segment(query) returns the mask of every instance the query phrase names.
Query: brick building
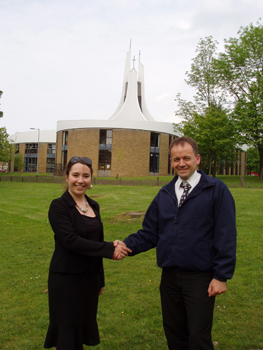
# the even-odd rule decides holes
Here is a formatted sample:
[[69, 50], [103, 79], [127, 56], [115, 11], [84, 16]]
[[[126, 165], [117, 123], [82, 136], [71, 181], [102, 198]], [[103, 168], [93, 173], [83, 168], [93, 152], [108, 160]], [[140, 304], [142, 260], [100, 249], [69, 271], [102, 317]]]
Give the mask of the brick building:
[[[21, 155], [24, 165], [24, 172], [30, 172], [49, 173], [53, 173], [55, 169], [55, 162], [56, 140], [56, 130], [31, 130], [33, 131], [22, 132], [18, 132], [10, 137], [14, 146], [14, 157]], [[16, 169], [14, 159], [13, 159], [9, 166], [9, 171], [16, 171], [19, 169]]]

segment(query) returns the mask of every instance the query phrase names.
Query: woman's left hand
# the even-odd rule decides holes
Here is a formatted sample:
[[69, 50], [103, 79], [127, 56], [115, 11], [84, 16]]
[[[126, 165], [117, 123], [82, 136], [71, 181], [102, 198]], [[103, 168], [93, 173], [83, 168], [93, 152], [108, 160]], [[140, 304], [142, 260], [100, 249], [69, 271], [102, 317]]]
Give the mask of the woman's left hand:
[[103, 293], [104, 287], [102, 287], [101, 289], [100, 287], [99, 295], [101, 295]]

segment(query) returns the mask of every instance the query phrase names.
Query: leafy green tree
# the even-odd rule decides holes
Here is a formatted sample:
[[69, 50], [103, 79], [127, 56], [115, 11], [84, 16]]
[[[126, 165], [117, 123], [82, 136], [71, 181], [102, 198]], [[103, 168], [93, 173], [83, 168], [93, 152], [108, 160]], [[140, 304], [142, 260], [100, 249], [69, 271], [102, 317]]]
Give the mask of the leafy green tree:
[[224, 88], [233, 98], [234, 107], [233, 116], [237, 123], [237, 129], [240, 134], [240, 139], [242, 143], [246, 143], [257, 148], [260, 160], [260, 178], [262, 181], [263, 173], [263, 73], [263, 25], [258, 21], [256, 27], [252, 24], [245, 27], [241, 27], [238, 33], [240, 37], [225, 40], [225, 52], [220, 54], [218, 58], [214, 62], [214, 67], [215, 71], [218, 76], [218, 82], [223, 90]]
[[186, 72], [187, 79], [185, 79], [186, 83], [192, 87], [196, 89], [196, 95], [194, 96], [195, 104], [203, 108], [212, 106], [222, 106], [225, 102], [225, 94], [218, 83], [218, 76], [214, 70], [214, 61], [216, 54], [218, 42], [213, 40], [212, 35], [204, 39], [200, 39], [200, 40], [195, 51], [197, 53], [196, 57], [192, 59], [191, 70]]
[[8, 135], [9, 136], [5, 127], [1, 127], [3, 128], [0, 128], [0, 162], [2, 162], [6, 163], [9, 161], [10, 155], [11, 144], [8, 139]]
[[251, 175], [252, 172], [257, 173], [259, 173], [260, 165], [258, 150], [254, 147], [251, 147], [247, 149], [246, 156], [246, 164], [247, 172]]
[[233, 162], [235, 155], [233, 151], [236, 149], [236, 145], [235, 128], [233, 122], [228, 117], [225, 111], [212, 105], [206, 109], [203, 115], [194, 112], [191, 117], [179, 124], [175, 125], [175, 130], [187, 136], [194, 138], [198, 145], [201, 156], [201, 162], [200, 167], [211, 175], [215, 177], [216, 173], [219, 169], [220, 162]]
[[18, 154], [15, 154], [14, 159], [14, 170], [20, 172], [24, 169], [24, 163], [25, 165], [23, 157], [20, 153], [16, 153]]
[[232, 161], [234, 157], [234, 151], [236, 148], [236, 140], [235, 127], [233, 122], [229, 117], [226, 102], [226, 97], [224, 91], [218, 83], [218, 77], [214, 70], [214, 60], [216, 56], [217, 44], [211, 36], [200, 40], [196, 49], [197, 55], [193, 60], [190, 72], [186, 72], [187, 78], [186, 83], [196, 89], [196, 93], [194, 97], [194, 102], [184, 101], [179, 94], [175, 97], [179, 108], [175, 114], [186, 119], [179, 124], [174, 124], [174, 130], [191, 137], [197, 141], [201, 156], [201, 168], [211, 175], [215, 176], [220, 162], [225, 161]]

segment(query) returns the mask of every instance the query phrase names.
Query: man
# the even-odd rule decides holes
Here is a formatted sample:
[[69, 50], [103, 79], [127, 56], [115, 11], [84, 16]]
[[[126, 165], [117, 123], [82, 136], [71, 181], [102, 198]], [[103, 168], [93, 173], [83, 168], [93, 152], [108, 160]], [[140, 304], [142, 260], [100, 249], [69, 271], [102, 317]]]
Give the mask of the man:
[[180, 137], [172, 142], [170, 148], [171, 164], [177, 174], [172, 181], [161, 189], [147, 210], [143, 223], [142, 229], [126, 238], [124, 242], [132, 251], [131, 256], [157, 247], [157, 264], [163, 269], [160, 288], [164, 330], [170, 350], [208, 350], [213, 349], [211, 334], [215, 296], [225, 292], [227, 288], [227, 280], [233, 276], [235, 265], [236, 242], [235, 206], [231, 193], [222, 181], [208, 176], [202, 171], [195, 170], [200, 162], [197, 144], [193, 139], [186, 137]]

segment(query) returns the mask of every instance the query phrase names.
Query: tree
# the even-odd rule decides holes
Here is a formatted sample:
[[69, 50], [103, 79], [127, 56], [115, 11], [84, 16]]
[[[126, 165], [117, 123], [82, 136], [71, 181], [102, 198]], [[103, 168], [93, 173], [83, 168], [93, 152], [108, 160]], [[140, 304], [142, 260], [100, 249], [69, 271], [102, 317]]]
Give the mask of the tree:
[[201, 162], [200, 167], [211, 175], [215, 177], [220, 163], [227, 161], [233, 162], [235, 155], [233, 151], [236, 149], [235, 128], [233, 122], [228, 117], [225, 111], [216, 106], [210, 105], [205, 111], [203, 115], [194, 112], [191, 118], [179, 124], [175, 125], [175, 130], [187, 136], [194, 138], [198, 145], [201, 156]]
[[222, 89], [227, 90], [234, 100], [233, 117], [236, 120], [237, 128], [240, 134], [240, 139], [242, 143], [246, 143], [257, 148], [260, 160], [260, 179], [262, 182], [263, 174], [263, 73], [263, 25], [258, 21], [256, 27], [252, 24], [245, 27], [241, 27], [238, 33], [240, 38], [231, 38], [225, 41], [225, 52], [220, 54], [218, 58], [214, 60], [214, 67], [215, 71], [218, 76], [218, 81]]
[[246, 163], [247, 173], [248, 171], [251, 176], [252, 171], [254, 173], [259, 173], [259, 170], [260, 166], [258, 150], [254, 147], [251, 147], [247, 149], [246, 156]]
[[213, 40], [212, 35], [204, 39], [200, 39], [196, 49], [197, 54], [195, 58], [192, 59], [191, 70], [186, 72], [187, 78], [185, 80], [187, 84], [196, 89], [196, 95], [194, 96], [195, 104], [205, 107], [210, 107], [211, 105], [218, 106], [222, 106], [225, 101], [225, 95], [224, 90], [221, 89], [218, 83], [218, 77], [215, 73], [213, 64], [216, 54], [218, 42]]
[[174, 130], [191, 137], [197, 141], [200, 150], [201, 158], [201, 168], [209, 172], [209, 174], [215, 176], [218, 169], [218, 164], [222, 161], [231, 160], [234, 156], [233, 152], [236, 148], [236, 137], [234, 123], [229, 117], [226, 107], [226, 97], [224, 92], [218, 83], [218, 77], [215, 73], [213, 63], [216, 56], [217, 44], [211, 36], [200, 40], [196, 49], [197, 55], [193, 60], [190, 72], [186, 72], [187, 77], [186, 83], [196, 89], [196, 94], [194, 97], [194, 102], [190, 102], [183, 100], [179, 93], [176, 98], [179, 109], [175, 113], [179, 116], [184, 118], [185, 120], [179, 124], [174, 124]]
[[11, 144], [8, 139], [8, 134], [5, 127], [1, 127], [3, 128], [0, 128], [0, 162], [8, 163], [10, 155]]
[[21, 154], [17, 153], [16, 155], [15, 153], [14, 160], [14, 170], [20, 172], [24, 169], [24, 163], [25, 165], [23, 157]]

